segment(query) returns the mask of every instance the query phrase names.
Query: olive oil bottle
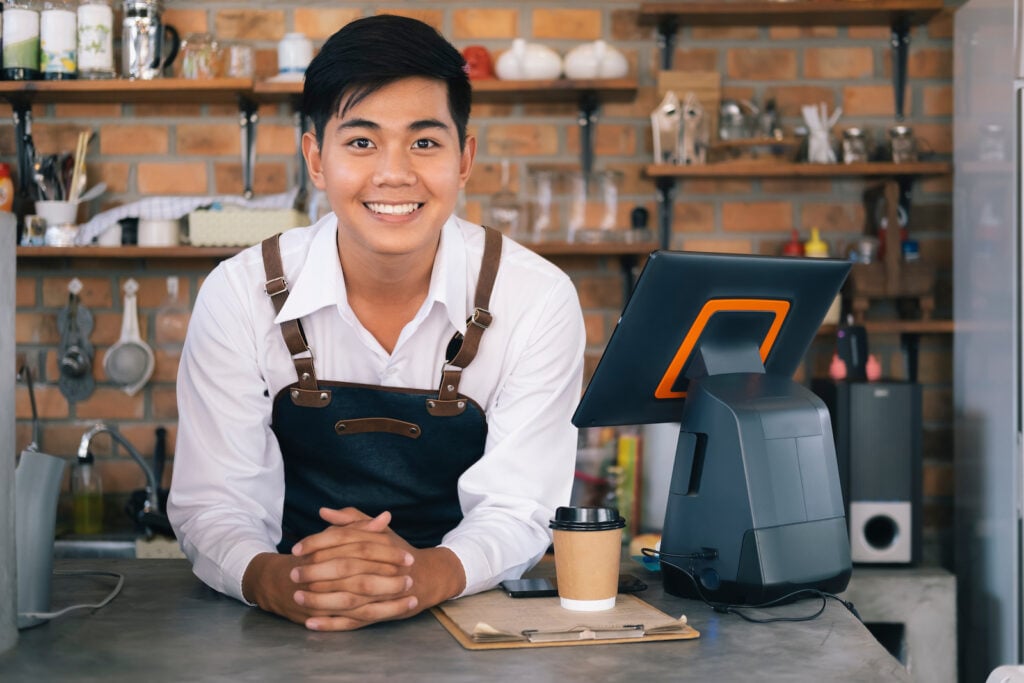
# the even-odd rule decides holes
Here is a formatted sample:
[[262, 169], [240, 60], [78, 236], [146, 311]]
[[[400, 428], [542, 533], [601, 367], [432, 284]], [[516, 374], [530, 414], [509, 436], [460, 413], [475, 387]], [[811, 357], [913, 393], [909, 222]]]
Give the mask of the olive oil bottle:
[[103, 509], [103, 495], [101, 478], [95, 466], [93, 453], [88, 453], [85, 458], [79, 459], [72, 473], [71, 486], [72, 498], [73, 528], [74, 534], [98, 534], [102, 531]]

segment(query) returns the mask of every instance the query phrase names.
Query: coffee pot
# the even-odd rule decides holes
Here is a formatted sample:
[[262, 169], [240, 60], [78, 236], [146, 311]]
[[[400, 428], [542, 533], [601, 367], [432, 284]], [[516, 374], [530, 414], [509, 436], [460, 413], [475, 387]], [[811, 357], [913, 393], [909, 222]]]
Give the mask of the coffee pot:
[[[180, 45], [180, 38], [177, 30], [161, 22], [161, 8], [159, 0], [124, 0], [123, 5], [122, 59], [122, 74], [125, 78], [148, 80], [160, 77], [165, 67], [172, 63], [178, 52]], [[165, 35], [169, 40], [169, 47], [164, 55]]]

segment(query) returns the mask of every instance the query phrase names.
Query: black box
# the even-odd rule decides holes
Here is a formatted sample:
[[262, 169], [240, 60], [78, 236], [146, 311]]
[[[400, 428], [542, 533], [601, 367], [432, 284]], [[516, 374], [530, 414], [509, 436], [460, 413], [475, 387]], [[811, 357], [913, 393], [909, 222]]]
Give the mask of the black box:
[[920, 562], [922, 521], [921, 387], [918, 383], [891, 381], [863, 382], [835, 382], [828, 380], [815, 380], [811, 387], [825, 402], [831, 414], [841, 483], [850, 533], [851, 558], [854, 563], [869, 564], [914, 565]]

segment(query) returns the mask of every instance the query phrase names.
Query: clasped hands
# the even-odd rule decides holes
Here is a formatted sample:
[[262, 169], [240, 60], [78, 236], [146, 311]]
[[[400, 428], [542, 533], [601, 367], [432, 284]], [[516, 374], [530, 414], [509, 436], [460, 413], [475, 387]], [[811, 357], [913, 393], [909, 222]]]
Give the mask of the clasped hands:
[[333, 509], [321, 508], [320, 516], [330, 524], [326, 529], [303, 539], [293, 547], [291, 555], [268, 553], [256, 555], [243, 576], [243, 594], [264, 609], [281, 615], [312, 630], [352, 630], [376, 622], [406, 618], [461, 593], [465, 583], [465, 576], [459, 559], [447, 548], [416, 549], [390, 529], [391, 514], [387, 511], [373, 518], [354, 508]]

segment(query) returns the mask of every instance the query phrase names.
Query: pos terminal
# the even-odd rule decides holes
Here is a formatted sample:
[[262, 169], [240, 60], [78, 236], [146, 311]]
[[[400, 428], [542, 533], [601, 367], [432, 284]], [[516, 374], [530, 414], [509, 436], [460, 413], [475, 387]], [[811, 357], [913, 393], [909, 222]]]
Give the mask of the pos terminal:
[[829, 413], [822, 399], [791, 379], [851, 267], [848, 261], [659, 251], [649, 257], [572, 420], [579, 427], [681, 422], [660, 550], [665, 589], [672, 594], [738, 605], [761, 604], [807, 588], [835, 593], [845, 589], [851, 573], [850, 550]]

